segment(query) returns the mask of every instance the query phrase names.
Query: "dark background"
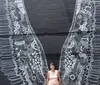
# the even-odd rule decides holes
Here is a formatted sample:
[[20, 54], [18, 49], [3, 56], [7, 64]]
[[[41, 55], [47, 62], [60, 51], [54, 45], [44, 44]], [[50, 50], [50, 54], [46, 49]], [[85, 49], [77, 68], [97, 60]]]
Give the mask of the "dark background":
[[[28, 13], [29, 19], [34, 30], [36, 34], [43, 46], [44, 50], [45, 51], [48, 63], [52, 62], [56, 63], [57, 67], [58, 67], [60, 55], [61, 49], [66, 38], [68, 34], [68, 32], [70, 28], [73, 16], [75, 5], [75, 1], [77, 0], [25, 0], [25, 3], [26, 9]], [[0, 85], [9, 85], [10, 82], [7, 79], [3, 74], [3, 73], [0, 72]]]
[[70, 28], [73, 16], [75, 5], [75, 1], [77, 0], [32, 0], [28, 1], [30, 0], [25, 0], [26, 10], [27, 10], [30, 21], [33, 28], [40, 41], [42, 44], [46, 54], [48, 62], [49, 62], [53, 61], [58, 63], [59, 58], [60, 56], [60, 52], [64, 42], [68, 34], [68, 32]]

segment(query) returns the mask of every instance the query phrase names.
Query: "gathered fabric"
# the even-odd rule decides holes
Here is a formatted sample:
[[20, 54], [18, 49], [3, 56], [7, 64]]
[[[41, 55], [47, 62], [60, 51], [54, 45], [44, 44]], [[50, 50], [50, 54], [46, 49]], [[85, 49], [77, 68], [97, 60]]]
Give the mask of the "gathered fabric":
[[49, 71], [50, 77], [49, 75], [49, 80], [48, 85], [59, 85], [58, 76], [57, 75], [58, 71], [56, 69], [55, 72]]

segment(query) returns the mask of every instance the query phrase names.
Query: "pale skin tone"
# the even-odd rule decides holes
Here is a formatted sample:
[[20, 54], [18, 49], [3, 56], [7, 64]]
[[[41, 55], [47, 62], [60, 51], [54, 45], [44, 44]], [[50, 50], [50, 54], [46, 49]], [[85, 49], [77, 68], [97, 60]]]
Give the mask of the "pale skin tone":
[[[57, 75], [59, 83], [59, 85], [61, 85], [60, 73], [58, 71]], [[50, 65], [50, 69], [52, 70], [49, 71], [55, 72], [55, 66], [54, 65]], [[48, 85], [49, 77], [50, 75], [48, 71], [47, 76], [47, 85]]]

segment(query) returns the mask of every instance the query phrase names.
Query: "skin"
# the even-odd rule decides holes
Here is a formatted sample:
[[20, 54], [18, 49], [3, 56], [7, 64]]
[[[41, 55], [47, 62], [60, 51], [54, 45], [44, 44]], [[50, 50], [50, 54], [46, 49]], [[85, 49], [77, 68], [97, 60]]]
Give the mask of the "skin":
[[[59, 83], [59, 85], [61, 85], [61, 83], [60, 72], [58, 72], [57, 75]], [[54, 65], [50, 65], [50, 69], [52, 70], [49, 71], [55, 72], [55, 66]], [[48, 71], [47, 76], [47, 85], [48, 85], [49, 79], [49, 77], [50, 75]]]

